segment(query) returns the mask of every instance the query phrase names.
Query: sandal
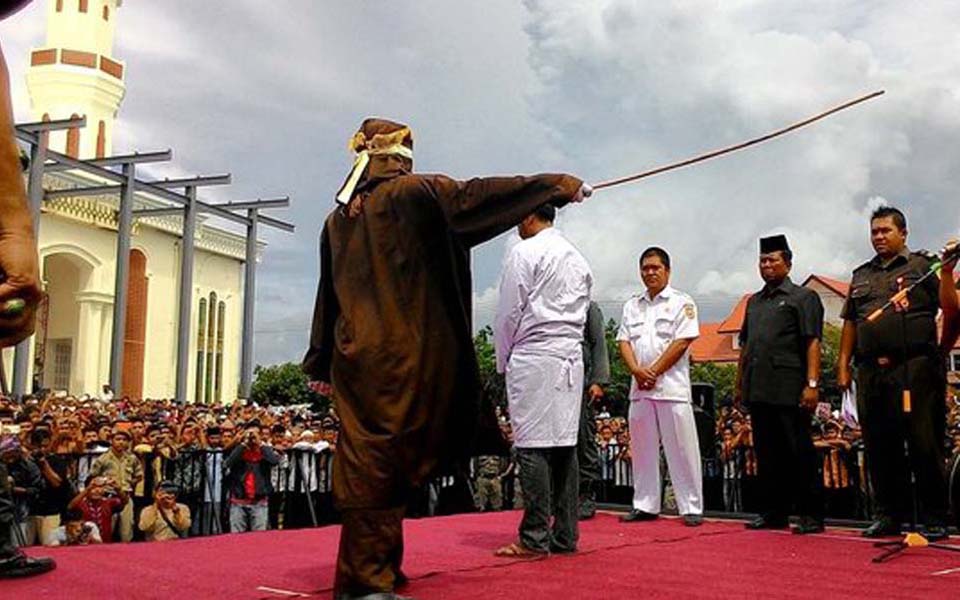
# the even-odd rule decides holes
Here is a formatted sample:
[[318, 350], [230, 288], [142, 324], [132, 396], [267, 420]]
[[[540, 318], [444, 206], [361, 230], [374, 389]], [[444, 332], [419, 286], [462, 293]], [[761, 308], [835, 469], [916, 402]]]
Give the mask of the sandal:
[[513, 543], [495, 550], [494, 555], [498, 557], [511, 558], [538, 558], [546, 556], [547, 552], [532, 550], [518, 543]]

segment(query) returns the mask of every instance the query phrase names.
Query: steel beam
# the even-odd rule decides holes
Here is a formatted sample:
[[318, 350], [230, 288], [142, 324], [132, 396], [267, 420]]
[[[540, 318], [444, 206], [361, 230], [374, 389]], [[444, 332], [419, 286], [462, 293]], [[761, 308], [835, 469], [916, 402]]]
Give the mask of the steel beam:
[[123, 174], [125, 178], [118, 207], [118, 221], [117, 254], [113, 313], [109, 378], [109, 383], [115, 394], [122, 395], [122, 379], [124, 352], [124, 344], [128, 295], [129, 268], [132, 228], [132, 209], [134, 197], [136, 166], [132, 162], [123, 166]]
[[61, 198], [88, 196], [93, 196], [122, 193], [123, 185], [103, 185], [101, 186], [81, 187], [57, 190], [46, 191], [44, 196], [48, 200], [53, 200]]
[[[36, 135], [31, 150], [31, 159], [28, 180], [28, 200], [33, 222], [34, 235], [39, 240], [40, 211], [43, 199], [43, 190], [42, 183], [47, 151], [48, 140], [46, 135]], [[15, 348], [13, 383], [13, 392], [16, 397], [21, 399], [27, 392], [27, 379], [30, 368], [30, 350], [34, 340], [34, 335], [17, 344]]]
[[185, 191], [188, 199], [187, 203], [184, 207], [183, 230], [181, 244], [179, 307], [177, 344], [176, 389], [175, 399], [178, 403], [185, 404], [187, 397], [187, 387], [189, 379], [189, 353], [191, 326], [194, 256], [194, 243], [197, 211], [196, 188], [188, 186]]
[[260, 199], [253, 201], [232, 201], [224, 203], [212, 204], [210, 206], [231, 210], [238, 210], [259, 209], [257, 210], [276, 208], [285, 208], [289, 207], [290, 203], [289, 197], [272, 199]]
[[[203, 209], [203, 211], [227, 220], [246, 226], [247, 222], [247, 218], [243, 216], [194, 199], [194, 202], [197, 209]], [[137, 189], [164, 199], [171, 200], [179, 204], [185, 205], [187, 202], [185, 196], [142, 182], [137, 182]]]
[[[83, 171], [119, 183], [123, 181], [123, 175], [111, 170], [91, 164], [87, 161], [79, 160], [57, 152], [48, 150], [47, 157], [66, 167]], [[186, 204], [188, 201], [187, 196], [138, 180], [136, 184], [137, 191], [141, 191], [178, 204]], [[194, 200], [197, 207], [205, 208], [209, 213], [229, 221], [246, 226], [247, 220], [245, 216], [235, 214], [225, 209]], [[17, 129], [17, 138], [32, 144], [37, 144], [37, 134]]]
[[[168, 150], [152, 152], [135, 152], [131, 154], [118, 155], [96, 159], [91, 159], [84, 161], [89, 165], [101, 167], [105, 167], [129, 164], [136, 164], [166, 162], [172, 160], [172, 150]], [[46, 172], [59, 172], [73, 169], [73, 167], [57, 164], [47, 165]]]
[[[155, 208], [138, 209], [133, 212], [134, 216], [139, 218], [148, 217], [158, 217], [182, 214], [183, 207], [160, 207]], [[280, 229], [289, 232], [295, 231], [295, 225], [275, 218], [264, 215], [258, 215], [259, 223]], [[197, 212], [220, 215], [219, 211], [228, 208], [232, 209], [237, 208], [236, 203], [215, 204], [213, 205], [197, 202]], [[248, 217], [240, 217], [245, 225], [248, 225]], [[252, 203], [241, 203], [244, 204], [254, 204]], [[252, 208], [252, 205], [245, 208]]]
[[32, 133], [36, 133], [77, 128], [82, 128], [86, 126], [86, 116], [76, 118], [45, 121], [27, 123], [16, 125], [16, 129], [26, 132]]
[[148, 185], [166, 189], [185, 187], [189, 186], [194, 187], [198, 187], [218, 185], [229, 185], [231, 182], [231, 174], [220, 174], [222, 175], [202, 176], [183, 178], [166, 179], [160, 180], [142, 182]]
[[181, 215], [184, 209], [181, 205], [176, 207], [151, 208], [143, 209], [138, 209], [133, 212], [133, 216], [137, 218], [170, 216], [175, 215]]
[[252, 385], [253, 371], [253, 338], [256, 279], [256, 263], [258, 223], [259, 219], [258, 210], [254, 208], [248, 210], [247, 214], [249, 221], [246, 234], [246, 246], [244, 272], [243, 318], [242, 331], [240, 396], [249, 400]]
[[295, 231], [295, 227], [293, 224], [271, 217], [264, 215], [259, 215], [258, 219], [261, 224], [270, 226], [291, 233]]

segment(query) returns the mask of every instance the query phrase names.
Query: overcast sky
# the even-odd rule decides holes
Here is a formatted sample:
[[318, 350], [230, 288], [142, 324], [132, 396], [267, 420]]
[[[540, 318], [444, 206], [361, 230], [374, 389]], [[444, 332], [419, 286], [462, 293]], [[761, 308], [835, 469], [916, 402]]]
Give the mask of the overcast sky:
[[[593, 264], [598, 298], [608, 316], [618, 317], [620, 302], [637, 291], [636, 256], [646, 245], [663, 245], [674, 256], [673, 284], [695, 296], [704, 320], [722, 320], [739, 295], [760, 286], [756, 271], [757, 237], [776, 232], [788, 234], [795, 253], [794, 278], [800, 280], [812, 272], [848, 280], [850, 269], [871, 256], [866, 215], [881, 201], [903, 207], [910, 222], [912, 247], [938, 248], [959, 229], [960, 114], [960, 2], [876, 0], [728, 1], [526, 0], [379, 2], [127, 0], [119, 11], [115, 56], [126, 62], [127, 95], [120, 112], [114, 152], [174, 148], [175, 162], [155, 175], [233, 172], [233, 186], [208, 192], [210, 201], [290, 194], [293, 207], [277, 214], [298, 224], [295, 236], [266, 230], [267, 249], [258, 273], [256, 359], [260, 364], [299, 359], [305, 346], [316, 283], [318, 229], [351, 162], [345, 143], [365, 115], [381, 115], [410, 123], [416, 139], [416, 170], [457, 176], [566, 171], [592, 182], [627, 174], [767, 132], [867, 92], [885, 88], [887, 95], [786, 137], [715, 161], [597, 194], [589, 203], [562, 211], [558, 224]], [[24, 79], [28, 51], [44, 44], [44, 0], [0, 24], [0, 35], [13, 79], [15, 113], [20, 121], [31, 119]], [[477, 326], [489, 323], [506, 235], [474, 252]]]

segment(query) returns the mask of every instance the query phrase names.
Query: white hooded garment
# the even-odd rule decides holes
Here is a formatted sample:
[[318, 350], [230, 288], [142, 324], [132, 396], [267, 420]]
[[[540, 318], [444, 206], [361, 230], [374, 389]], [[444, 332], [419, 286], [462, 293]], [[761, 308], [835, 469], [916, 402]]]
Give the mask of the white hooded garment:
[[575, 247], [557, 229], [549, 228], [514, 246], [506, 259], [500, 285], [498, 309], [494, 327], [494, 338], [498, 372], [505, 373], [508, 401], [515, 446], [522, 448], [560, 447], [576, 445], [583, 383], [582, 340], [592, 284], [592, 274], [588, 263]]

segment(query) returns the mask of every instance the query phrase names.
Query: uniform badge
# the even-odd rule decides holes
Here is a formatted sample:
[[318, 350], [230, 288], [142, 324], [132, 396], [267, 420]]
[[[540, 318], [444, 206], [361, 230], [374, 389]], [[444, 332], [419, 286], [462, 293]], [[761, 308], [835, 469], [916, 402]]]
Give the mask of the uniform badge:
[[696, 315], [695, 305], [691, 304], [686, 304], [684, 307], [684, 312], [685, 316], [689, 319], [694, 319]]

